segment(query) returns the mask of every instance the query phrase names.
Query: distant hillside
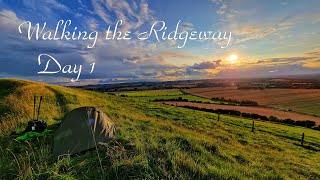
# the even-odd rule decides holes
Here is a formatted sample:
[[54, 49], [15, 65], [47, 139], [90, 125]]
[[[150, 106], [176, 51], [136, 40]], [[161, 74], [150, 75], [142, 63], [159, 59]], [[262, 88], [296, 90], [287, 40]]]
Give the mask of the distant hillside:
[[[294, 127], [260, 121], [255, 121], [255, 132], [251, 132], [252, 121], [236, 117], [221, 115], [219, 122], [216, 114], [193, 110], [184, 108], [153, 103], [138, 97], [124, 97], [77, 89], [68, 88], [23, 80], [9, 79], [0, 79], [0, 179], [320, 179], [320, 146], [320, 135], [318, 131], [300, 127]], [[103, 171], [101, 170], [98, 157], [95, 150], [55, 161], [51, 156], [52, 142], [51, 135], [26, 142], [15, 141], [9, 134], [15, 130], [23, 128], [33, 116], [33, 95], [42, 95], [44, 99], [40, 117], [49, 124], [49, 129], [54, 131], [57, 125], [68, 111], [81, 106], [95, 106], [102, 110], [118, 124], [118, 135], [105, 146], [99, 146], [99, 150]], [[303, 147], [300, 145], [301, 133], [305, 133], [305, 143]]]

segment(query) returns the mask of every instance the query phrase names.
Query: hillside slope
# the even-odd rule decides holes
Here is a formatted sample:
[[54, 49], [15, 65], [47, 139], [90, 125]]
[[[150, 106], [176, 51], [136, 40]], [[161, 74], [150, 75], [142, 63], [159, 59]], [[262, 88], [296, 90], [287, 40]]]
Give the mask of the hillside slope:
[[[0, 79], [0, 179], [13, 179], [18, 177], [22, 179], [74, 178], [79, 179], [187, 179], [246, 179], [250, 178], [261, 179], [320, 179], [320, 138], [319, 131], [298, 127], [291, 127], [265, 122], [256, 122], [256, 129], [255, 133], [250, 132], [251, 121], [223, 115], [218, 123], [216, 114], [197, 111], [138, 100], [131, 98], [125, 98], [94, 92], [20, 80], [6, 79]], [[95, 151], [91, 151], [56, 161], [51, 159], [51, 136], [40, 138], [27, 142], [18, 142], [12, 139], [9, 134], [25, 125], [33, 117], [33, 95], [44, 95], [43, 107], [39, 117], [48, 123], [53, 131], [57, 125], [68, 111], [81, 106], [95, 106], [101, 109], [117, 123], [119, 132], [118, 136], [107, 145], [99, 147], [99, 151], [102, 162], [103, 172], [100, 168], [98, 157]], [[299, 146], [299, 141], [302, 131], [306, 134], [306, 147]]]

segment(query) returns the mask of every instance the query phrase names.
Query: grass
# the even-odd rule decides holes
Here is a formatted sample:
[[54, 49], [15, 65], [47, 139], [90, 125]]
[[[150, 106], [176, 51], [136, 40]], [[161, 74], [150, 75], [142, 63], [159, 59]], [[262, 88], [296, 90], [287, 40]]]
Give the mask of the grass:
[[[177, 99], [181, 97], [183, 99], [190, 101], [200, 101], [206, 103], [220, 103], [223, 101], [218, 101], [200, 97], [194, 95], [188, 94], [185, 93], [177, 89], [171, 89], [169, 90], [154, 90], [134, 91], [125, 91], [116, 93], [117, 96], [125, 95], [132, 98], [139, 98], [139, 100], [146, 101], [152, 101], [158, 99], [168, 100], [169, 99]], [[224, 102], [225, 104], [229, 104], [228, 102]]]
[[183, 95], [184, 93], [177, 89], [171, 89], [167, 90], [153, 90], [135, 91], [125, 91], [117, 93], [119, 95], [126, 95], [132, 97], [139, 97], [156, 96], [174, 96]]
[[288, 103], [286, 102], [281, 104], [269, 105], [271, 107], [288, 110], [289, 109], [293, 111], [301, 113], [310, 115], [314, 115], [320, 117], [320, 113], [319, 109], [320, 105], [320, 101], [318, 100], [307, 100], [303, 101], [299, 101], [298, 103], [294, 103], [290, 102]]
[[[1, 101], [6, 101], [0, 108], [7, 108], [11, 111], [0, 114], [0, 179], [139, 179], [320, 179], [320, 159], [319, 150], [320, 136], [318, 131], [297, 127], [291, 127], [260, 121], [256, 122], [256, 133], [251, 133], [251, 121], [239, 118], [227, 116], [221, 116], [221, 121], [217, 122], [217, 115], [209, 113], [144, 101], [137, 97], [121, 97], [100, 93], [24, 81], [17, 81], [17, 86], [1, 97]], [[54, 130], [66, 112], [80, 106], [95, 106], [101, 109], [118, 124], [118, 134], [116, 138], [108, 142], [108, 146], [98, 146], [104, 172], [101, 172], [98, 158], [94, 150], [56, 161], [51, 158], [51, 136], [44, 137], [25, 142], [17, 142], [10, 137], [9, 133], [24, 126], [32, 113], [32, 98], [34, 94], [45, 95], [45, 100], [41, 117], [50, 124], [50, 129]], [[306, 134], [306, 146], [314, 147], [314, 150], [299, 146], [299, 141], [302, 131]], [[0, 80], [0, 88], [2, 83], [13, 83], [12, 80]]]

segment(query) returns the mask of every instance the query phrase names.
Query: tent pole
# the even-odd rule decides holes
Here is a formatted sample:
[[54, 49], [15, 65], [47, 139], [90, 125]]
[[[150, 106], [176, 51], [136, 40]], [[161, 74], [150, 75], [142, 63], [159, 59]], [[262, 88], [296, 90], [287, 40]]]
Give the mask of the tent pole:
[[34, 109], [33, 116], [33, 120], [35, 120], [36, 112], [36, 96], [34, 96]]
[[42, 96], [40, 96], [40, 100], [38, 109], [37, 120], [38, 120], [40, 112], [41, 104], [42, 100]]

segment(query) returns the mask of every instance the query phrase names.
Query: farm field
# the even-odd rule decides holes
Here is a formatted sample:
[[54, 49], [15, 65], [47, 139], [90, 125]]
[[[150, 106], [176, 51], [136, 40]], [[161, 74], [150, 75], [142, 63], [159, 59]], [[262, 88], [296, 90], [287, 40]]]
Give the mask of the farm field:
[[144, 101], [152, 101], [158, 99], [158, 100], [161, 99], [165, 100], [182, 98], [183, 99], [190, 101], [198, 101], [210, 103], [219, 103], [222, 101], [213, 100], [206, 98], [204, 98], [189, 94], [187, 94], [183, 92], [178, 89], [172, 89], [168, 90], [154, 90], [134, 91], [125, 91], [116, 93], [117, 96], [122, 96], [124, 95], [129, 97], [138, 99]]
[[135, 91], [125, 91], [117, 93], [115, 94], [120, 95], [125, 95], [130, 97], [134, 97], [155, 96], [176, 96], [185, 94], [178, 89], [169, 89], [167, 90], [153, 90]]
[[304, 114], [320, 116], [320, 109], [319, 111], [320, 103], [320, 89], [266, 89], [262, 90], [250, 89], [233, 89], [228, 88], [224, 89], [218, 88], [193, 88], [184, 90], [185, 92], [199, 96], [207, 98], [219, 97], [223, 97], [226, 99], [245, 100], [249, 100], [256, 101], [260, 105], [286, 110], [290, 110]]
[[280, 119], [287, 119], [289, 118], [295, 120], [308, 120], [315, 121], [318, 126], [320, 123], [320, 118], [318, 117], [310, 116], [296, 113], [292, 112], [288, 112], [277, 110], [270, 108], [259, 107], [245, 106], [222, 105], [218, 104], [205, 104], [201, 103], [185, 102], [175, 102], [165, 101], [164, 104], [182, 106], [191, 106], [203, 108], [212, 109], [222, 109], [235, 110], [248, 113], [255, 113], [260, 115], [269, 117], [270, 116], [274, 116]]

